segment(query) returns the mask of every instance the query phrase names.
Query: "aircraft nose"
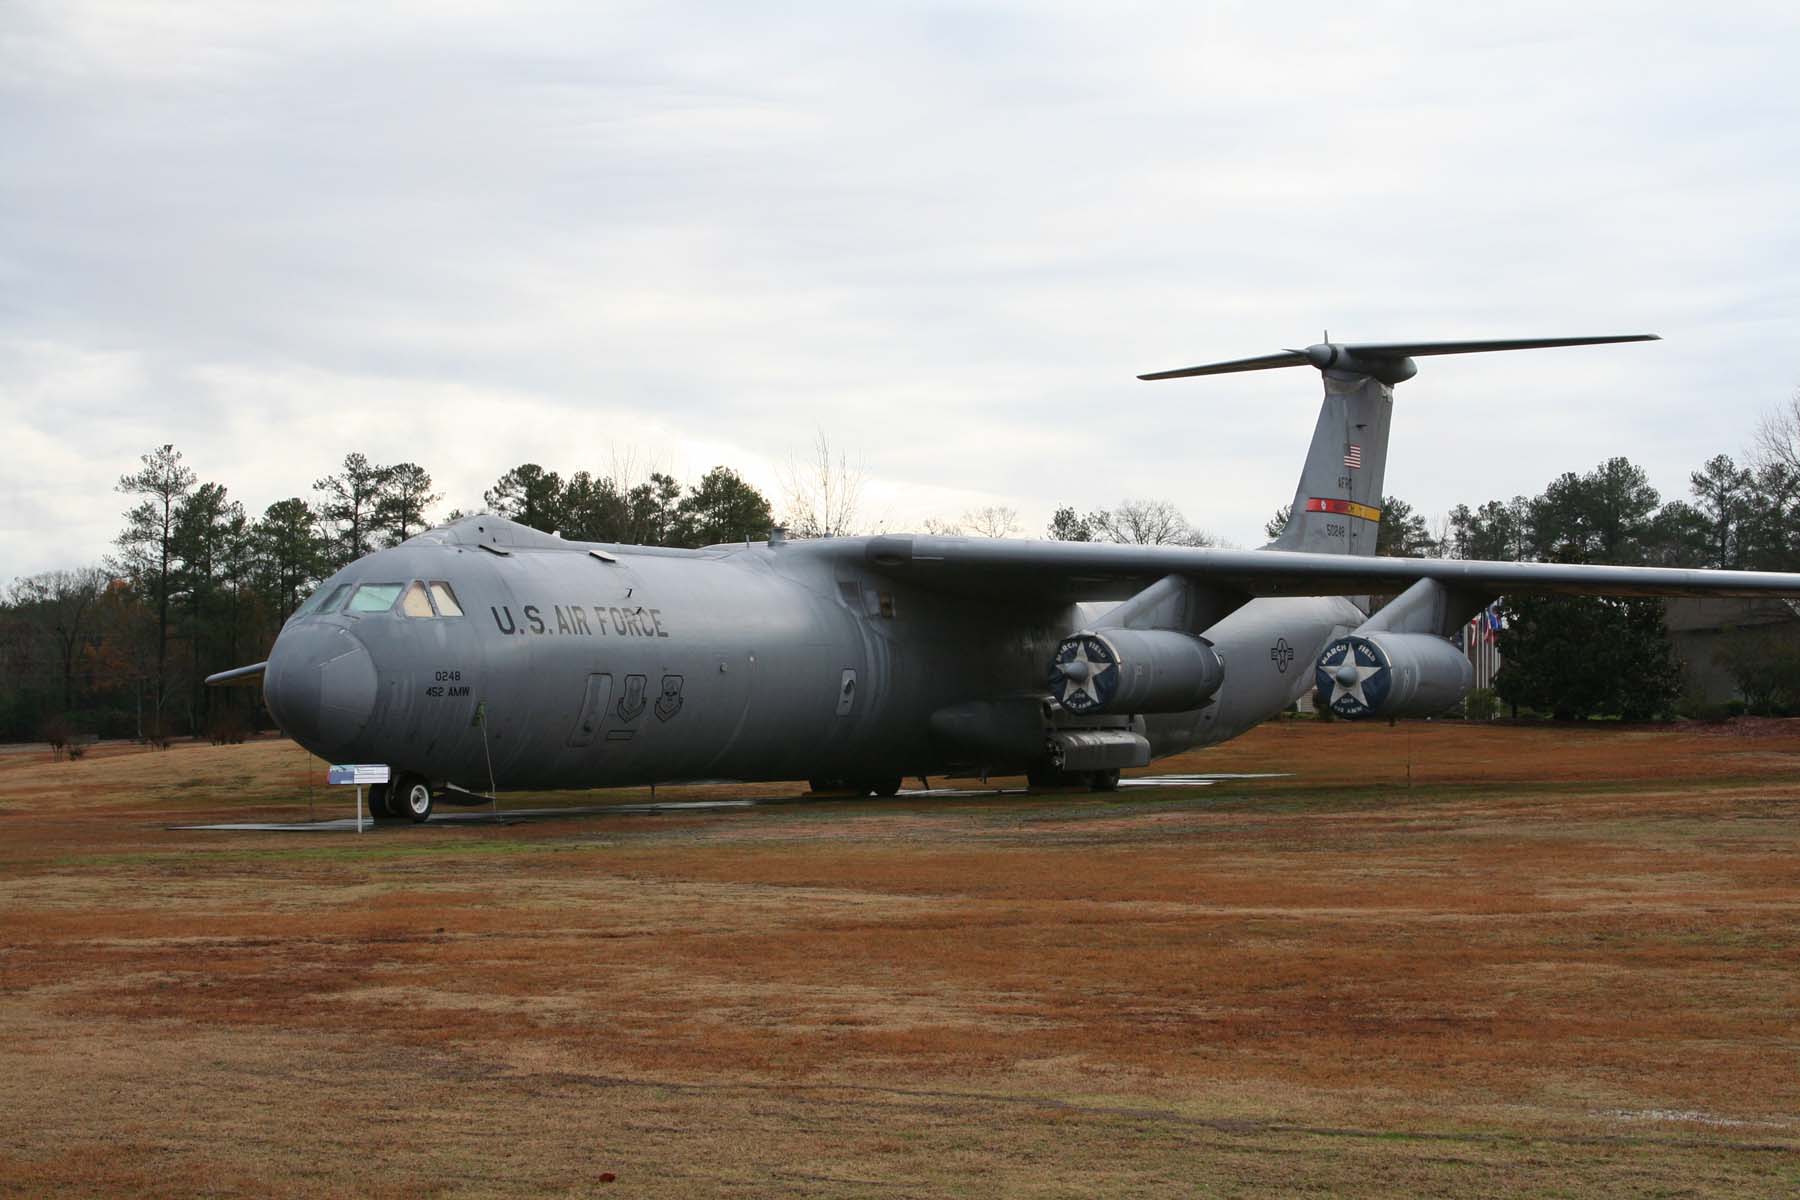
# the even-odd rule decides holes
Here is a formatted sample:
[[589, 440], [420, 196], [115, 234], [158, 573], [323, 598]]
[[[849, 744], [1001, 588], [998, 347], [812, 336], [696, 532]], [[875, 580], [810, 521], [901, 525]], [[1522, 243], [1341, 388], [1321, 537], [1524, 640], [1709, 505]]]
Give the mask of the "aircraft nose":
[[331, 757], [332, 748], [345, 746], [359, 734], [372, 714], [378, 692], [376, 670], [367, 649], [352, 633], [334, 625], [303, 624], [284, 632], [273, 647], [264, 679], [264, 698], [281, 728], [296, 740]]

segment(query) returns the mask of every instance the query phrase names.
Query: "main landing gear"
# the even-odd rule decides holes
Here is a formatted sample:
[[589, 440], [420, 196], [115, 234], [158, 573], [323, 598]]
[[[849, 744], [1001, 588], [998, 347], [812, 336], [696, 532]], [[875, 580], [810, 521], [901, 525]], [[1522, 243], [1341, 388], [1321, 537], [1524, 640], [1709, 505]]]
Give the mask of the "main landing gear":
[[434, 795], [429, 781], [418, 774], [403, 773], [395, 776], [390, 783], [373, 785], [368, 794], [369, 815], [377, 820], [409, 819], [418, 824], [429, 818], [433, 809]]
[[1064, 771], [1047, 765], [1027, 771], [1027, 786], [1033, 791], [1064, 790], [1081, 787], [1098, 792], [1110, 792], [1117, 789], [1120, 779], [1120, 770], [1113, 769], [1079, 772]]

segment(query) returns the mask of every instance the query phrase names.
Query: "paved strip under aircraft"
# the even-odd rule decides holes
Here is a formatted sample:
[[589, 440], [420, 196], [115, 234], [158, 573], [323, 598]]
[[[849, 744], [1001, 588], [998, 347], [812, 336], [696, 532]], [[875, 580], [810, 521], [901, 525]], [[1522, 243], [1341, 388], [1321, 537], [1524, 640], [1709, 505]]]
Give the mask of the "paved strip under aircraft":
[[[725, 810], [812, 803], [866, 803], [842, 796], [804, 794], [790, 797], [746, 798], [547, 808], [501, 809], [498, 814], [484, 808], [461, 812], [436, 811], [427, 824], [433, 825], [523, 822], [596, 815], [651, 815], [667, 813]], [[301, 822], [233, 822], [169, 826], [171, 830], [241, 832], [356, 832], [359, 826], [353, 816]], [[1144, 788], [1201, 787], [1224, 781], [1291, 777], [1292, 773], [1233, 773], [1199, 774], [1186, 773], [1121, 779], [1119, 789]], [[950, 799], [1029, 795], [1027, 788], [975, 788], [903, 789], [897, 799]], [[364, 832], [412, 827], [364, 820]]]

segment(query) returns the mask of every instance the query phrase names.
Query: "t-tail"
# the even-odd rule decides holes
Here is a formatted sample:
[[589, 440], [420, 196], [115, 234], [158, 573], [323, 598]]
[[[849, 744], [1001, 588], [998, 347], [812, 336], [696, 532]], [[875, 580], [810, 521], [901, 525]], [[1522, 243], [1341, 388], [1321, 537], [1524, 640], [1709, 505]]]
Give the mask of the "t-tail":
[[1659, 340], [1655, 334], [1584, 337], [1413, 343], [1335, 343], [1328, 340], [1297, 350], [1143, 375], [1139, 379], [1155, 380], [1302, 366], [1316, 367], [1324, 378], [1324, 401], [1284, 529], [1266, 549], [1368, 555], [1376, 553], [1394, 387], [1418, 373], [1415, 357]]

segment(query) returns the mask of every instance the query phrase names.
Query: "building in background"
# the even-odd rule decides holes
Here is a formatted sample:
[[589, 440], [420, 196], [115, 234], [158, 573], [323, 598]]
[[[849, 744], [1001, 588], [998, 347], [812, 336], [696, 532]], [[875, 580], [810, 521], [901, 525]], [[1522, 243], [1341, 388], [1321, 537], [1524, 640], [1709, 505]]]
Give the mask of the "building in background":
[[1689, 696], [1708, 704], [1721, 704], [1742, 697], [1736, 681], [1722, 663], [1720, 654], [1725, 638], [1734, 631], [1753, 631], [1800, 639], [1800, 603], [1778, 599], [1678, 598], [1665, 601], [1665, 622], [1677, 656], [1682, 661]]

